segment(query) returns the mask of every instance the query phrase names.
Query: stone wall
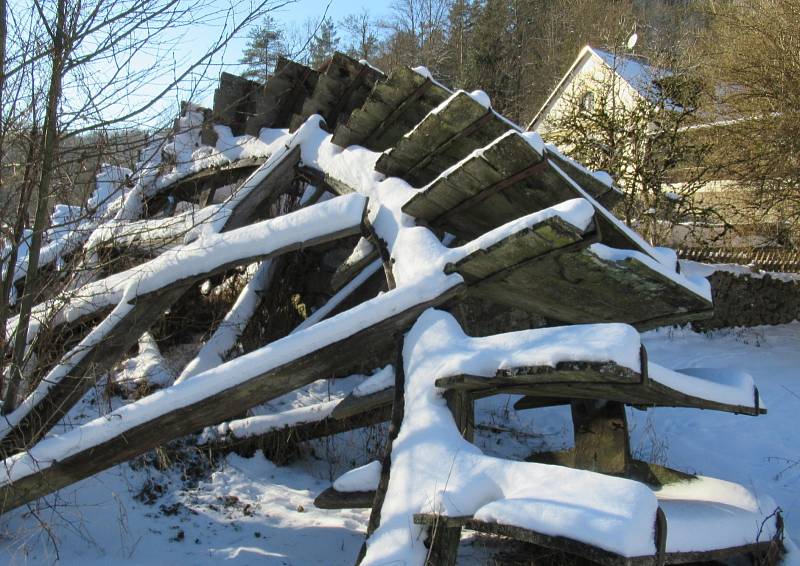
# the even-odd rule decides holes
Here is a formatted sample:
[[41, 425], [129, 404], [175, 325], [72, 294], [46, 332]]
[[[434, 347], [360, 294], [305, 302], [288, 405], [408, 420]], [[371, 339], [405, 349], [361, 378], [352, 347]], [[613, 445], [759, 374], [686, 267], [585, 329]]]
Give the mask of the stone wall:
[[717, 271], [710, 276], [714, 305], [714, 316], [709, 319], [695, 322], [691, 325], [698, 330], [710, 330], [724, 327], [770, 325], [787, 323], [800, 318], [800, 281], [792, 280], [785, 281], [766, 274], [756, 277], [722, 271]]

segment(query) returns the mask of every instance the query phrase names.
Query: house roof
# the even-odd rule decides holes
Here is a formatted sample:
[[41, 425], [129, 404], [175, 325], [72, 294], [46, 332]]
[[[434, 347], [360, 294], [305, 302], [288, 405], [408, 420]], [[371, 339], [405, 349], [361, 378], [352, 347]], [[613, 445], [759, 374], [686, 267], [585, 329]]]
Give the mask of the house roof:
[[658, 71], [642, 57], [632, 55], [616, 53], [589, 45], [585, 45], [581, 50], [579, 54], [567, 72], [547, 99], [528, 126], [528, 130], [536, 130], [555, 103], [561, 96], [566, 88], [576, 76], [579, 68], [590, 58], [594, 57], [614, 72], [642, 96], [652, 96], [652, 83], [659, 75], [663, 75], [664, 71]]

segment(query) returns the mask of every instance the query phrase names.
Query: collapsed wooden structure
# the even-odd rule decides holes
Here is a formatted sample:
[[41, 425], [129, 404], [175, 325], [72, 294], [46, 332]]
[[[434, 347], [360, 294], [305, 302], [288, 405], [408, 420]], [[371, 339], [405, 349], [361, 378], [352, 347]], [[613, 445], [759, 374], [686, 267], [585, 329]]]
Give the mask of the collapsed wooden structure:
[[[480, 95], [450, 91], [422, 69], [399, 68], [388, 75], [339, 53], [318, 70], [283, 59], [265, 85], [223, 73], [214, 106], [188, 133], [179, 119], [173, 136], [190, 135], [223, 155], [224, 125], [242, 148], [266, 128], [281, 133], [249, 155], [244, 151], [168, 179], [141, 181], [139, 217], [92, 236], [82, 250], [69, 250], [69, 262], [86, 262], [89, 251], [125, 261], [105, 262], [76, 288], [65, 287], [60, 302], [39, 305], [35, 333], [48, 337], [29, 346], [43, 363], [31, 373], [27, 396], [7, 418], [0, 439], [7, 476], [0, 481], [0, 510], [7, 511], [155, 447], [209, 427], [203, 441], [220, 448], [254, 436], [293, 431], [308, 439], [388, 420], [392, 421], [380, 483], [358, 491], [327, 490], [316, 501], [322, 508], [372, 507], [368, 537], [381, 527], [381, 506], [390, 488], [392, 448], [404, 418], [404, 335], [425, 310], [482, 302], [540, 317], [547, 324], [626, 323], [640, 330], [707, 317], [713, 307], [702, 285], [682, 277], [675, 256], [651, 247], [608, 211], [622, 197], [617, 189], [496, 113]], [[574, 449], [532, 456], [534, 461], [632, 479], [655, 488], [696, 478], [631, 458], [625, 407], [679, 406], [755, 415], [765, 413], [752, 382], [683, 375], [651, 364], [641, 344], [635, 370], [612, 359], [571, 359], [552, 364], [495, 367], [488, 375], [458, 373], [437, 377], [434, 384], [452, 411], [455, 424], [467, 440], [472, 439], [475, 400], [501, 394], [523, 395], [515, 404], [517, 411], [556, 405], [570, 405], [574, 424]], [[207, 283], [220, 284], [239, 268], [259, 261], [265, 273], [253, 307], [232, 331], [215, 318], [209, 345], [218, 338], [229, 345], [199, 371], [186, 371], [174, 386], [152, 393], [146, 408], [134, 402], [115, 413], [118, 419], [78, 426], [75, 444], [46, 436], [95, 383], [95, 378], [129, 354], [144, 331], [160, 328], [164, 343]], [[474, 517], [416, 511], [412, 520], [428, 533], [430, 563], [453, 565], [462, 528], [503, 535], [582, 556], [602, 564], [662, 564], [716, 559], [745, 553], [776, 561], [782, 532], [779, 514], [768, 535], [713, 548], [689, 549], [668, 538], [672, 503], [662, 500], [653, 527], [654, 553], [631, 557], [571, 537]], [[394, 363], [394, 378], [295, 414], [240, 417], [245, 411], [317, 380], [363, 372]], [[404, 274], [400, 231], [425, 228], [427, 237], [452, 242], [427, 280]], [[204, 214], [199, 231], [175, 215], [177, 202], [189, 202]], [[410, 198], [390, 200], [391, 183], [401, 183]], [[224, 305], [228, 315], [243, 309], [238, 303]], [[229, 359], [235, 343], [247, 354]], [[732, 514], [747, 512], [725, 502]], [[185, 118], [199, 110], [186, 105]], [[687, 504], [703, 507], [702, 497]]]

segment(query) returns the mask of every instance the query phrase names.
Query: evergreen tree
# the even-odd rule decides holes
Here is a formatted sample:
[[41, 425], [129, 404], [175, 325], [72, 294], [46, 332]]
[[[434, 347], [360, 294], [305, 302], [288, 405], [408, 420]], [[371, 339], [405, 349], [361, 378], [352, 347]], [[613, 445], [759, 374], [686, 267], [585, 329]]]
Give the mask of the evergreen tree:
[[329, 17], [322, 21], [309, 46], [309, 57], [311, 66], [316, 68], [320, 66], [334, 54], [338, 47], [339, 41], [333, 20]]
[[251, 30], [248, 35], [247, 45], [239, 62], [247, 67], [242, 76], [255, 80], [266, 81], [273, 72], [279, 57], [285, 53], [284, 31], [278, 27], [278, 23], [271, 17], [266, 17], [261, 25]]

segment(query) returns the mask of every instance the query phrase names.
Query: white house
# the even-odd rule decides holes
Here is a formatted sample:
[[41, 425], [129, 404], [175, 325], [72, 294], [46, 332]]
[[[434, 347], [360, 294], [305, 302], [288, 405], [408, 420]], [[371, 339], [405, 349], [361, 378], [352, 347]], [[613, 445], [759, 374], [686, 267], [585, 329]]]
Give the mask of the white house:
[[656, 78], [664, 75], [664, 71], [658, 71], [642, 58], [628, 54], [615, 53], [592, 46], [586, 45], [528, 126], [529, 130], [546, 134], [548, 117], [555, 118], [580, 95], [582, 105], [589, 111], [595, 102], [592, 90], [598, 85], [613, 85], [616, 100], [625, 105], [633, 105], [638, 97], [650, 98], [657, 90]]
[[[673, 74], [668, 70], [660, 69], [648, 63], [645, 59], [626, 52], [613, 53], [607, 50], [587, 45], [582, 50], [530, 123], [527, 129], [538, 132], [546, 138], [549, 130], [548, 123], [557, 123], [567, 110], [573, 111], [576, 102], [589, 113], [601, 99], [614, 101], [630, 109], [643, 99], [679, 107], [679, 103], [666, 100], [661, 89]], [[769, 239], [757, 234], [766, 226], [745, 226], [750, 220], [740, 214], [746, 207], [747, 193], [738, 182], [723, 178], [709, 179], [694, 193], [699, 202], [714, 206], [728, 221], [738, 227], [738, 234], [730, 232], [720, 244], [737, 247], [757, 245]], [[710, 225], [700, 231], [695, 224], [674, 226], [671, 241], [672, 245], [702, 245], [720, 234], [720, 228]], [[725, 116], [724, 107], [718, 104], [710, 112], [706, 111], [697, 115], [698, 122], [685, 128], [686, 131], [722, 127], [732, 122], [729, 116]], [[678, 195], [682, 193], [683, 183], [675, 182], [663, 187], [668, 193]], [[560, 147], [562, 151], [569, 153], [569, 147]]]

